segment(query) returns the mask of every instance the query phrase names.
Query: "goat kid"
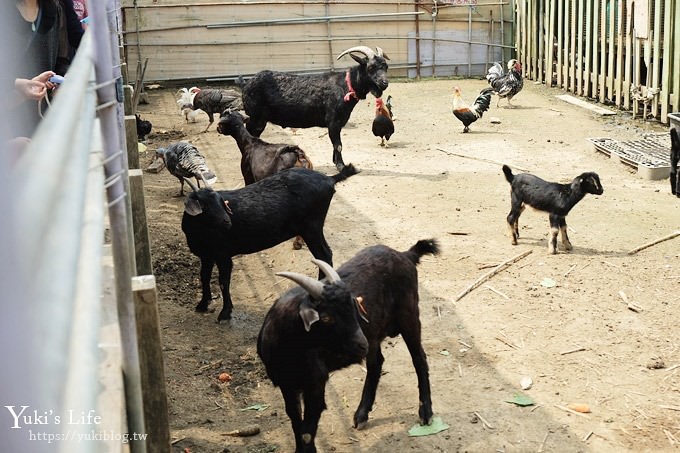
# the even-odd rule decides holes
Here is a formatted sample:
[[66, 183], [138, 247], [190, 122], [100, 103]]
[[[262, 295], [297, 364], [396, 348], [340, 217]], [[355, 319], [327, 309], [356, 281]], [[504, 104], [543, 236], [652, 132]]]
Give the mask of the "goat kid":
[[243, 86], [242, 93], [244, 109], [251, 118], [247, 125], [249, 132], [259, 138], [268, 121], [286, 128], [326, 127], [333, 147], [333, 162], [339, 170], [343, 167], [341, 133], [358, 101], [365, 98], [369, 92], [379, 99], [388, 85], [386, 56], [381, 48], [376, 48], [376, 52], [366, 46], [356, 46], [342, 52], [336, 59], [348, 54], [359, 64], [342, 73], [329, 73], [313, 75], [294, 75], [266, 70], [258, 73]]
[[246, 186], [287, 168], [300, 167], [313, 169], [313, 165], [303, 150], [296, 145], [286, 144], [272, 144], [251, 135], [246, 128], [245, 124], [249, 121], [249, 117], [243, 115], [238, 111], [227, 109], [221, 115], [217, 128], [219, 134], [233, 136], [242, 155], [241, 164], [241, 170]]
[[[394, 337], [401, 334], [411, 355], [417, 377], [419, 393], [419, 418], [421, 424], [430, 424], [433, 416], [427, 359], [421, 343], [421, 326], [419, 318], [417, 265], [424, 254], [438, 254], [439, 248], [435, 240], [420, 240], [406, 252], [400, 252], [383, 245], [372, 246], [361, 251], [337, 270], [325, 272], [330, 285], [342, 285], [347, 287], [355, 299], [360, 311], [360, 326], [368, 342], [366, 361], [367, 375], [359, 405], [354, 414], [354, 426], [359, 429], [365, 427], [374, 402], [384, 360], [381, 350], [381, 343], [387, 336]], [[296, 308], [321, 298], [306, 287], [307, 293], [296, 288], [283, 295], [275, 304], [265, 320], [258, 343], [260, 355], [274, 384], [281, 388], [296, 437], [297, 451], [314, 451], [313, 441], [318, 421], [318, 407], [324, 408], [323, 389], [328, 378], [328, 372], [349, 364], [326, 361], [320, 364], [304, 362], [304, 358], [317, 358], [322, 353], [309, 350], [327, 352], [327, 344], [309, 335], [302, 341], [303, 331], [299, 318], [295, 330], [278, 319], [296, 317]], [[314, 420], [312, 436], [299, 436], [299, 397], [288, 396], [302, 394], [305, 405], [305, 423], [309, 412]], [[334, 347], [341, 347], [346, 341], [339, 340]], [[299, 364], [297, 357], [305, 363]], [[303, 440], [301, 449], [299, 439]]]
[[557, 234], [561, 232], [562, 244], [566, 250], [572, 250], [572, 245], [569, 240], [567, 232], [566, 216], [575, 205], [587, 194], [601, 195], [604, 191], [597, 173], [591, 172], [583, 173], [575, 178], [570, 184], [563, 184], [552, 182], [548, 182], [532, 174], [524, 173], [513, 175], [512, 171], [509, 166], [503, 165], [502, 169], [506, 179], [511, 184], [511, 210], [507, 217], [507, 222], [513, 245], [517, 245], [519, 234], [518, 220], [526, 205], [549, 214], [550, 232], [548, 247], [549, 253], [557, 254]]
[[232, 256], [249, 254], [270, 248], [296, 236], [301, 236], [314, 257], [332, 264], [332, 252], [324, 236], [323, 227], [336, 184], [359, 172], [350, 164], [334, 176], [327, 176], [316, 171], [302, 168], [288, 169], [238, 190], [215, 191], [209, 188], [199, 190], [188, 180], [193, 190], [186, 198], [182, 226], [189, 248], [201, 261], [200, 273], [202, 289], [202, 297], [195, 311], [206, 312], [212, 299], [210, 282], [213, 266], [217, 264], [223, 300], [223, 307], [216, 322], [230, 319], [233, 308], [230, 292], [230, 279], [233, 266]]
[[[290, 279], [300, 285], [283, 294], [274, 304], [266, 315], [257, 339], [257, 351], [273, 384], [279, 387], [284, 400], [286, 412], [291, 422], [294, 434], [297, 453], [316, 453], [315, 439], [321, 414], [326, 409], [325, 396], [325, 386], [331, 372], [362, 361], [366, 355], [369, 345], [359, 325], [359, 308], [347, 285], [339, 279], [330, 265], [320, 260], [312, 260], [327, 277], [328, 282], [322, 282], [301, 274], [282, 272], [276, 274]], [[304, 402], [304, 415], [300, 404]]]
[[671, 128], [670, 133], [672, 145], [670, 155], [670, 181], [672, 194], [680, 198], [680, 175], [678, 171], [678, 165], [680, 161], [680, 129], [676, 128]]

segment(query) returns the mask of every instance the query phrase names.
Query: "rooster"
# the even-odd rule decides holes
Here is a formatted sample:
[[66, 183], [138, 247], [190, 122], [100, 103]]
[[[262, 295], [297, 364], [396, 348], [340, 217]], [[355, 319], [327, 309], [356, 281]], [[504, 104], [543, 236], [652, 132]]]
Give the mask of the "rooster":
[[152, 122], [144, 120], [138, 115], [140, 114], [135, 114], [136, 120], [136, 126], [138, 138], [139, 141], [144, 141], [145, 137], [151, 132], [152, 126]]
[[179, 108], [179, 114], [184, 117], [184, 118], [187, 123], [195, 123], [200, 115], [200, 114], [204, 112], [200, 109], [195, 110], [193, 104], [195, 93], [191, 93], [188, 88], [181, 88], [177, 93], [181, 95], [176, 101]]
[[181, 184], [181, 188], [178, 196], [183, 196], [184, 178], [195, 178], [199, 188], [201, 179], [205, 185], [212, 185], [217, 181], [217, 177], [208, 167], [203, 156], [199, 152], [197, 148], [184, 140], [176, 143], [171, 144], [166, 148], [159, 148], [156, 152], [157, 156], [162, 157], [169, 172], [180, 180]]
[[469, 126], [478, 119], [482, 117], [483, 113], [489, 109], [490, 105], [491, 97], [493, 90], [492, 88], [486, 88], [482, 90], [471, 108], [461, 97], [461, 91], [459, 87], [454, 87], [454, 95], [452, 111], [455, 117], [459, 119], [464, 125], [464, 133], [469, 132]]
[[207, 113], [209, 119], [209, 123], [204, 132], [206, 132], [214, 122], [214, 113], [220, 114], [225, 110], [229, 109], [236, 110], [243, 110], [243, 104], [241, 94], [237, 91], [230, 89], [201, 89], [197, 87], [192, 87], [189, 91], [194, 95], [193, 100], [193, 106], [194, 110], [200, 109]]
[[497, 108], [500, 98], [507, 98], [508, 102], [508, 106], [513, 107], [510, 100], [521, 91], [523, 87], [523, 82], [521, 65], [516, 59], [510, 59], [507, 64], [508, 72], [504, 73], [502, 66], [497, 62], [489, 69], [486, 78], [496, 94], [499, 96], [497, 103]]
[[372, 131], [375, 136], [381, 138], [380, 146], [388, 147], [386, 141], [388, 141], [394, 132], [394, 127], [391, 110], [391, 97], [388, 97], [388, 104], [384, 103], [381, 98], [376, 98], [376, 115], [372, 124]]

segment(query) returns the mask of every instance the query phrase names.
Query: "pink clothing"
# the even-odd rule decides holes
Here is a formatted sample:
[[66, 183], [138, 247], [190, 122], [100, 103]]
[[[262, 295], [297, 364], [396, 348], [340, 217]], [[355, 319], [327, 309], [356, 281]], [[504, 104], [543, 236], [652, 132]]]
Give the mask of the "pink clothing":
[[86, 5], [86, 1], [84, 0], [73, 0], [73, 8], [79, 20], [81, 20], [86, 17], [88, 16], [87, 6]]

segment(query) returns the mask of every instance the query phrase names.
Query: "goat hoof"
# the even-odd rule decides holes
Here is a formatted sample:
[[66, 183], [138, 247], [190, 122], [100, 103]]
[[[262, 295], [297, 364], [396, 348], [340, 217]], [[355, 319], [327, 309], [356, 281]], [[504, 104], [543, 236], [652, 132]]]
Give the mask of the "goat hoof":
[[203, 313], [208, 312], [208, 307], [209, 301], [202, 301], [195, 307], [195, 311]]
[[227, 312], [223, 310], [219, 313], [217, 321], [218, 325], [221, 321], [225, 320], [227, 321], [231, 320], [231, 312]]

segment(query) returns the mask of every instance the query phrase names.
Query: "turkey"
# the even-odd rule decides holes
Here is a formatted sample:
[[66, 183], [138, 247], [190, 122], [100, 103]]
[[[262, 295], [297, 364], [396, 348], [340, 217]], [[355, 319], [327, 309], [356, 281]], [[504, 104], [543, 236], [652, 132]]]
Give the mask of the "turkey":
[[201, 89], [197, 87], [192, 87], [189, 91], [194, 94], [193, 101], [193, 106], [194, 110], [200, 109], [207, 113], [209, 119], [209, 123], [204, 132], [206, 132], [214, 122], [214, 113], [220, 114], [227, 109], [236, 110], [243, 110], [243, 104], [241, 95], [238, 91], [230, 89]]
[[181, 141], [176, 143], [171, 144], [166, 148], [159, 148], [156, 152], [164, 161], [169, 172], [180, 180], [181, 184], [181, 188], [178, 196], [183, 196], [184, 178], [195, 178], [199, 187], [201, 179], [207, 185], [212, 185], [217, 181], [217, 177], [208, 167], [203, 156], [199, 152], [197, 148], [188, 142]]
[[511, 99], [521, 91], [523, 87], [522, 68], [520, 63], [515, 59], [510, 59], [507, 64], [508, 72], [504, 73], [502, 66], [497, 62], [489, 69], [486, 78], [494, 91], [499, 97], [497, 101], [497, 108], [500, 98], [507, 98], [509, 107], [514, 107], [511, 103]]

